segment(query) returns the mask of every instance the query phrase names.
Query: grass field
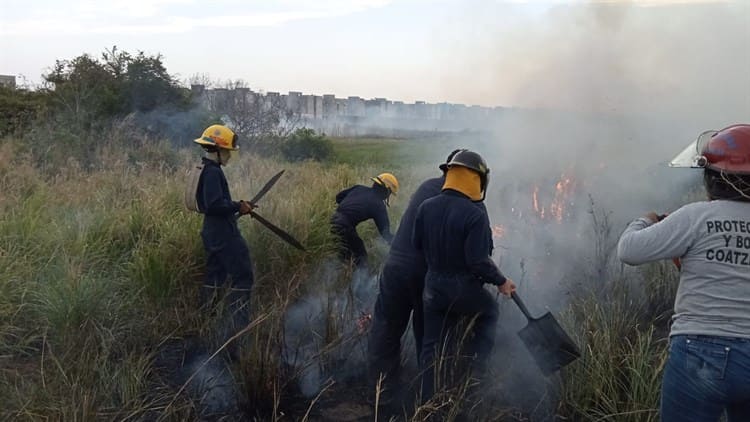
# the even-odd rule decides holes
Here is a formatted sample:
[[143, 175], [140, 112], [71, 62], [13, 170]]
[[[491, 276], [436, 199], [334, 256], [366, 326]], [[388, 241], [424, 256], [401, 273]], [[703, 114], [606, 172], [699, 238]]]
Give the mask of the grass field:
[[399, 169], [418, 167], [426, 167], [433, 166], [439, 157], [443, 159], [454, 147], [454, 143], [447, 139], [396, 139], [362, 138], [353, 139], [345, 138], [335, 138], [334, 143], [335, 162], [357, 167], [370, 166]]
[[[212, 353], [223, 345], [210, 343], [212, 328], [218, 323], [215, 311], [198, 308], [198, 290], [203, 270], [203, 251], [199, 235], [201, 217], [184, 209], [181, 202], [185, 170], [197, 157], [197, 150], [173, 151], [164, 144], [154, 142], [123, 149], [113, 139], [102, 143], [86, 160], [51, 151], [43, 162], [13, 138], [0, 140], [0, 371], [0, 420], [196, 420], [201, 402], [161, 367], [166, 352], [198, 340], [207, 342]], [[239, 227], [250, 244], [256, 275], [252, 304], [254, 324], [247, 330], [242, 357], [229, 368], [239, 396], [239, 413], [247, 420], [323, 420], [342, 404], [357, 421], [375, 419], [365, 399], [376, 395], [363, 384], [361, 366], [344, 381], [326, 376], [344, 368], [342, 362], [364, 349], [364, 333], [356, 331], [351, 270], [335, 261], [328, 224], [337, 191], [386, 170], [398, 174], [403, 190], [389, 211], [395, 224], [420, 179], [437, 173], [435, 165], [451, 148], [428, 140], [336, 139], [333, 162], [292, 164], [245, 153], [226, 170], [234, 196], [247, 199], [274, 173], [284, 167], [288, 172], [262, 202], [258, 212], [296, 236], [309, 250], [303, 254], [250, 220], [242, 219]], [[674, 270], [661, 263], [630, 274], [614, 271], [587, 281], [589, 287], [567, 306], [561, 317], [583, 349], [583, 357], [550, 383], [557, 398], [550, 403], [551, 413], [573, 420], [655, 421], [661, 368], [665, 354], [665, 316], [669, 314], [676, 278]], [[507, 393], [500, 385], [480, 407], [471, 411], [477, 420], [534, 420], [534, 413], [508, 402]], [[289, 337], [312, 337], [308, 362], [289, 361]], [[361, 230], [377, 265], [387, 252], [370, 222]], [[300, 389], [313, 366], [320, 385], [310, 398]], [[290, 317], [312, 312], [295, 327], [310, 328], [290, 336]], [[411, 419], [420, 421], [430, 413], [429, 405]], [[460, 408], [463, 396], [445, 396]], [[636, 292], [646, 287], [654, 294], [645, 296]]]

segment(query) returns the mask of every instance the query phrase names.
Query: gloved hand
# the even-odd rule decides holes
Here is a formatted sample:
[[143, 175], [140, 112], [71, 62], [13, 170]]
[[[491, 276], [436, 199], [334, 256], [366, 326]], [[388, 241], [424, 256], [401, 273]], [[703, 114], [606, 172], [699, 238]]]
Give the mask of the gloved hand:
[[242, 215], [249, 214], [253, 209], [257, 208], [257, 206], [249, 202], [242, 200], [240, 202], [240, 207], [239, 214]]

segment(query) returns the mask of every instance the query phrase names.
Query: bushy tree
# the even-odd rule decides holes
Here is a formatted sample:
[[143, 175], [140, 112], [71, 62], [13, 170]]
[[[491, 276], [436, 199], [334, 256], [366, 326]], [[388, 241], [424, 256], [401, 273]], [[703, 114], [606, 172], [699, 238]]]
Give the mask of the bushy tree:
[[298, 129], [283, 141], [280, 148], [284, 158], [290, 161], [297, 161], [310, 160], [323, 161], [329, 159], [333, 154], [333, 147], [332, 143], [325, 135], [316, 133], [313, 129], [305, 128]]
[[123, 89], [126, 95], [129, 94], [128, 105], [132, 111], [147, 112], [164, 105], [170, 105], [175, 108], [183, 108], [188, 105], [189, 97], [184, 89], [180, 88], [178, 82], [170, 76], [163, 64], [161, 55], [153, 56], [146, 56], [142, 51], [136, 56], [127, 60], [127, 64]]
[[47, 102], [47, 97], [42, 93], [25, 89], [11, 88], [0, 86], [0, 136], [17, 133], [29, 126], [40, 112], [45, 109]]
[[114, 47], [103, 53], [100, 60], [84, 54], [71, 60], [58, 60], [48, 74], [44, 75], [44, 79], [47, 83], [47, 89], [58, 117], [85, 129], [112, 118], [120, 117], [136, 112], [147, 113], [159, 108], [175, 110], [183, 110], [189, 107], [189, 95], [167, 71], [163, 64], [161, 55], [150, 56], [140, 52], [135, 56]]
[[87, 129], [93, 123], [100, 119], [125, 113], [126, 109], [123, 99], [119, 81], [104, 64], [88, 55], [84, 54], [71, 60], [57, 60], [50, 72], [43, 76], [47, 84], [46, 91], [51, 99], [51, 103], [57, 118]]

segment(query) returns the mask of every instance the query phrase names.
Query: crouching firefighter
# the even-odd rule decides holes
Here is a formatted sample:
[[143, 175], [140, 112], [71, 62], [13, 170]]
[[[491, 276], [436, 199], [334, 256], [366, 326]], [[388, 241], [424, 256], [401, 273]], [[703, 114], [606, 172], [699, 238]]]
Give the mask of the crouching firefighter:
[[[202, 146], [205, 152], [195, 188], [194, 203], [186, 193], [186, 205], [204, 215], [201, 234], [206, 256], [206, 269], [205, 280], [201, 290], [201, 302], [203, 306], [211, 304], [219, 297], [223, 298], [229, 317], [222, 328], [219, 340], [226, 340], [249, 323], [249, 303], [254, 277], [247, 243], [240, 233], [237, 223], [237, 214], [241, 215], [248, 214], [255, 206], [245, 201], [233, 201], [228, 186], [222, 167], [228, 164], [237, 148], [237, 136], [233, 131], [223, 125], [212, 125], [205, 130], [200, 138], [193, 141]], [[191, 183], [187, 183], [189, 192]]]
[[[413, 336], [415, 341], [417, 362], [420, 355], [423, 335], [422, 296], [425, 275], [427, 268], [422, 253], [413, 247], [411, 239], [418, 207], [427, 199], [439, 195], [445, 182], [446, 164], [440, 164], [443, 175], [425, 180], [411, 197], [392, 242], [390, 250], [379, 279], [379, 289], [368, 339], [368, 370], [371, 385], [380, 386], [380, 403], [386, 406], [397, 405], [395, 396], [399, 394], [401, 361], [401, 339], [411, 319]], [[446, 162], [450, 162], [453, 156], [462, 150], [457, 148], [448, 157]], [[476, 204], [484, 211], [483, 201]]]
[[[469, 370], [474, 377], [481, 379], [494, 342], [495, 327], [499, 314], [495, 297], [482, 287], [486, 283], [495, 285], [500, 293], [509, 296], [516, 289], [513, 281], [504, 276], [492, 260], [492, 236], [487, 213], [475, 203], [484, 200], [488, 183], [489, 169], [483, 158], [475, 152], [466, 150], [457, 152], [446, 165], [447, 171], [441, 193], [423, 202], [418, 209], [412, 237], [413, 246], [423, 253], [427, 266], [423, 295], [424, 333], [421, 356], [422, 384], [422, 402], [432, 398], [436, 385], [442, 388], [453, 352], [452, 348], [459, 340], [466, 339], [459, 353], [469, 361]], [[458, 322], [469, 322], [470, 331]]]
[[358, 224], [369, 219], [373, 219], [380, 234], [385, 241], [390, 243], [393, 237], [390, 230], [390, 223], [386, 207], [389, 203], [390, 196], [397, 194], [399, 187], [398, 181], [392, 173], [383, 173], [371, 179], [374, 184], [370, 187], [356, 185], [342, 191], [336, 195], [337, 208], [331, 219], [331, 232], [337, 237], [339, 257], [344, 261], [351, 261], [358, 267], [365, 267], [367, 263], [367, 251], [363, 241], [359, 236], [356, 230]]

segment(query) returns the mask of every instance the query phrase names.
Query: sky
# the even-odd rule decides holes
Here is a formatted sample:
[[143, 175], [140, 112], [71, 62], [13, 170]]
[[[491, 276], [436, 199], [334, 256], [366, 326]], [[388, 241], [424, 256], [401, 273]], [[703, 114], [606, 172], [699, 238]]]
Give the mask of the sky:
[[731, 97], [744, 112], [750, 108], [750, 1], [694, 0], [511, 1], [477, 0], [215, 0], [118, 0], [104, 1], [0, 0], [0, 74], [16, 74], [33, 85], [57, 59], [69, 59], [86, 52], [96, 56], [115, 45], [122, 50], [161, 54], [168, 71], [186, 83], [193, 75], [206, 75], [218, 84], [229, 79], [242, 79], [254, 90], [387, 98], [409, 102], [417, 100], [500, 106], [543, 107], [570, 109], [638, 110], [671, 107], [676, 103], [686, 108]]

